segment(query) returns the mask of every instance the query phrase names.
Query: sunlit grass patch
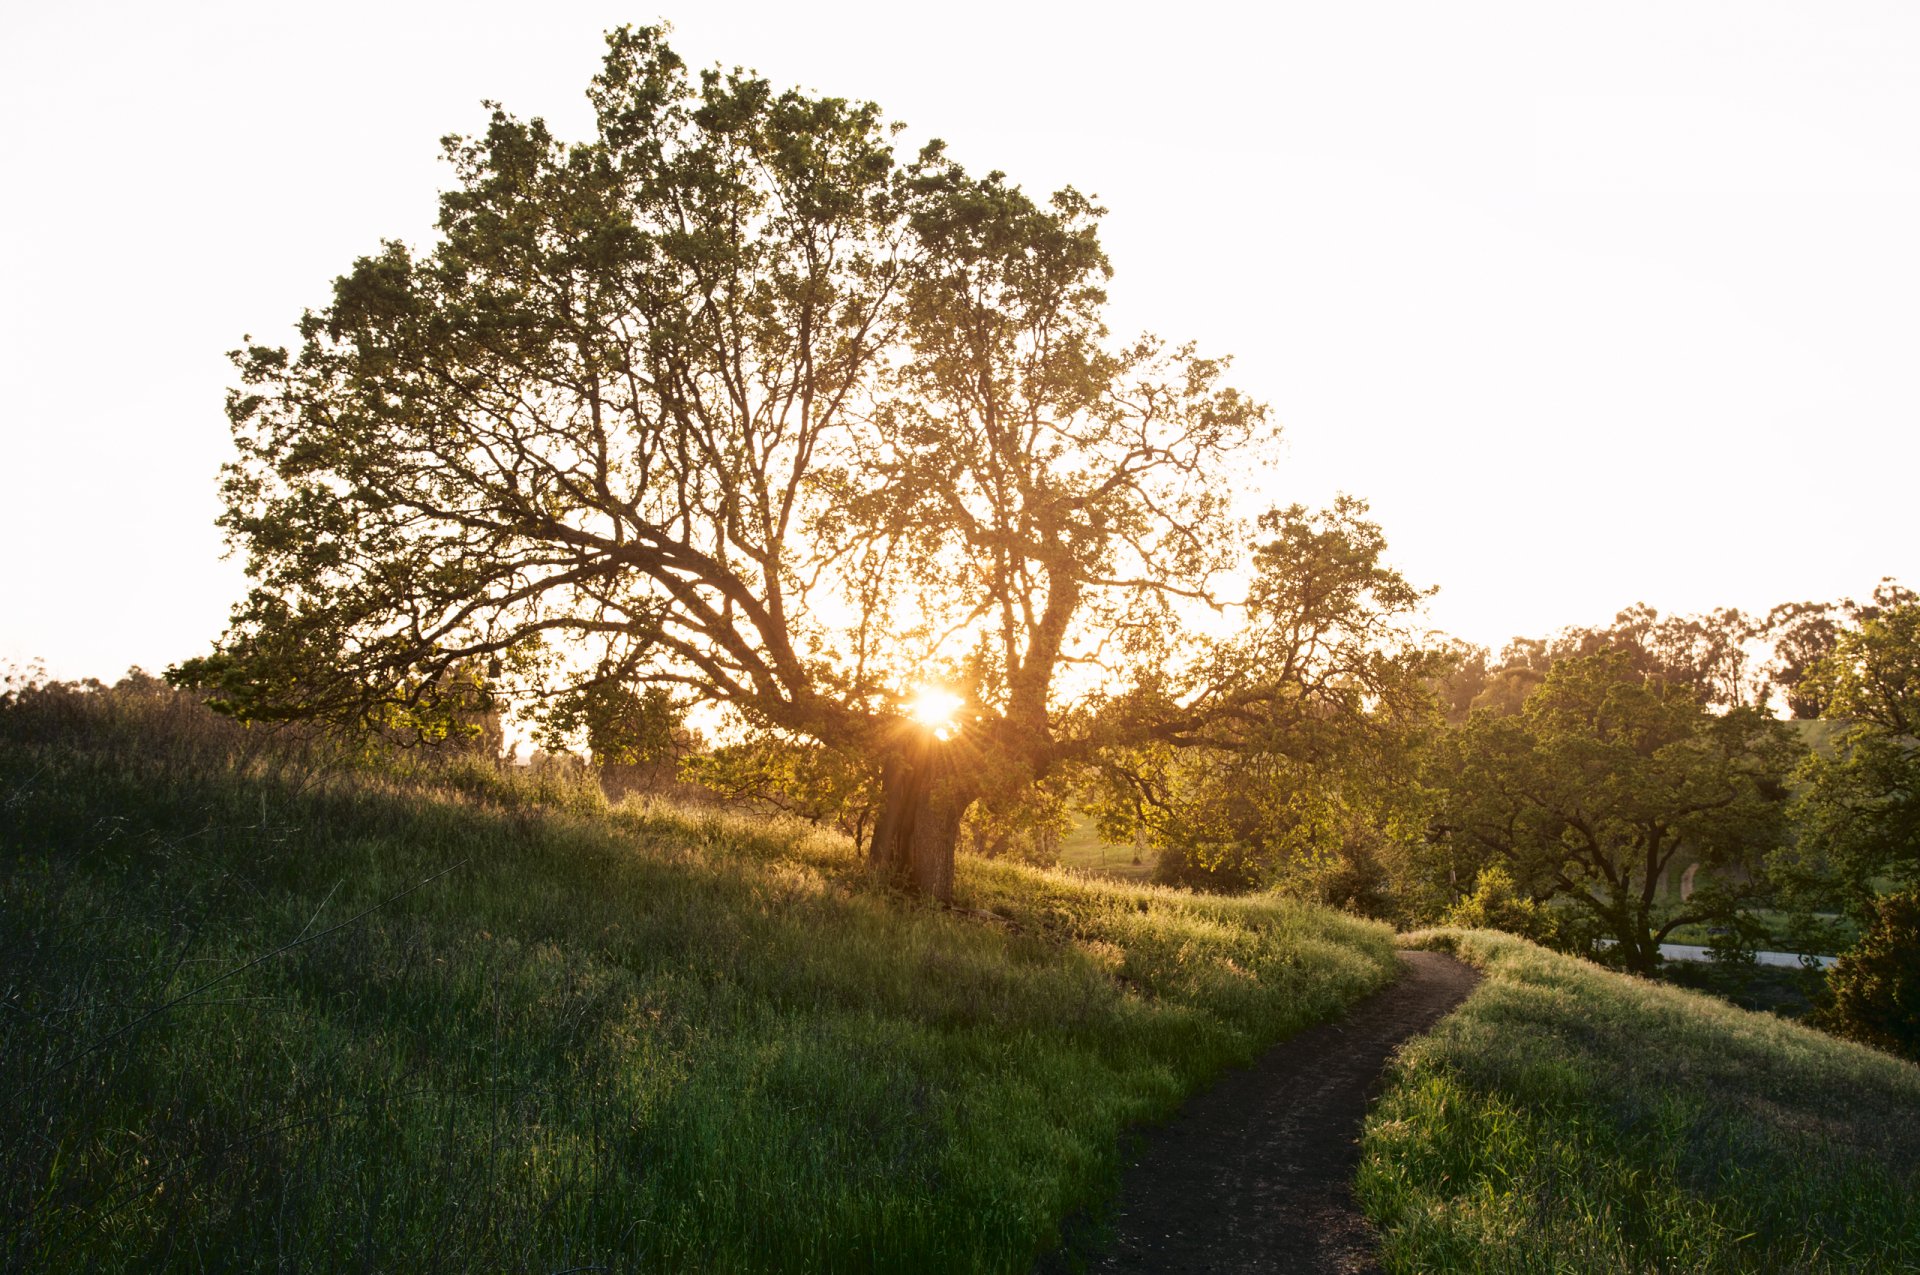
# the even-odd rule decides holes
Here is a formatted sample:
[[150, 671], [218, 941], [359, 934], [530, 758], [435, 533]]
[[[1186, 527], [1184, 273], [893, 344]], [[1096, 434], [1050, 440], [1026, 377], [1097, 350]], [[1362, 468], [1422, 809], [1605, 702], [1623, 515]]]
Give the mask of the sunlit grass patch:
[[1367, 1126], [1359, 1189], [1365, 1208], [1381, 1227], [1386, 1265], [1398, 1271], [1894, 1271], [1920, 1268], [1920, 1068], [1717, 999], [1614, 973], [1495, 932], [1433, 931], [1413, 940], [1453, 950], [1485, 971], [1486, 979], [1461, 1009], [1403, 1052]]
[[1085, 816], [1079, 816], [1059, 844], [1059, 866], [1095, 875], [1144, 882], [1151, 879], [1155, 871], [1154, 854], [1137, 846], [1111, 843], [1101, 838], [1093, 821]]

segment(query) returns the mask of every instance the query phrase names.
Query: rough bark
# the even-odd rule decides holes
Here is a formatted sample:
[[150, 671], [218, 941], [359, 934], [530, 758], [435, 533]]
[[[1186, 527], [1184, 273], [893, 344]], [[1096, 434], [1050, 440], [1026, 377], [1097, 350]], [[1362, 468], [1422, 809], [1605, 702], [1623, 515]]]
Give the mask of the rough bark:
[[943, 903], [951, 903], [956, 849], [962, 819], [974, 796], [948, 744], [935, 738], [931, 731], [917, 732], [888, 754], [882, 767], [882, 806], [869, 849], [870, 866], [895, 884], [916, 891]]

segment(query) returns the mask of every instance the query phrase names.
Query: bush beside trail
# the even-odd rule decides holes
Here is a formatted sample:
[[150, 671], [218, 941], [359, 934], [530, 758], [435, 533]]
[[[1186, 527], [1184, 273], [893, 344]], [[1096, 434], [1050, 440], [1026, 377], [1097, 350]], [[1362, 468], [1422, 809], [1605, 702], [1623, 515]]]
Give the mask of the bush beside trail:
[[1920, 1063], [1920, 889], [1880, 897], [1873, 905], [1871, 919], [1858, 944], [1843, 955], [1827, 980], [1833, 1003], [1818, 1016], [1818, 1024], [1836, 1033]]

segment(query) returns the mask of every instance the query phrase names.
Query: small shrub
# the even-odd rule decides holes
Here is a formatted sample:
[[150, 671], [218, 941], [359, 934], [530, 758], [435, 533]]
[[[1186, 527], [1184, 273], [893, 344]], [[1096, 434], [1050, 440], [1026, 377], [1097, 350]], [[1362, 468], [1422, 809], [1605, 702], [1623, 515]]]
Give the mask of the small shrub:
[[1920, 889], [1887, 896], [1877, 901], [1872, 921], [1857, 945], [1842, 955], [1828, 977], [1833, 1006], [1820, 1015], [1820, 1024], [1832, 1032], [1920, 1062]]
[[1477, 877], [1474, 892], [1458, 901], [1445, 916], [1444, 925], [1466, 929], [1494, 929], [1543, 942], [1553, 938], [1554, 918], [1549, 910], [1535, 900], [1519, 892], [1513, 877], [1505, 868], [1495, 865], [1483, 869]]

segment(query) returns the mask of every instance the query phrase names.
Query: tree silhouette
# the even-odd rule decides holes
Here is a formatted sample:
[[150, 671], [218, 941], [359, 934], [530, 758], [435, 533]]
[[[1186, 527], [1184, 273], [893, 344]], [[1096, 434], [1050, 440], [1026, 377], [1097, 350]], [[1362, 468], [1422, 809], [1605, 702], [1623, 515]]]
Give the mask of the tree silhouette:
[[[223, 524], [255, 583], [214, 653], [175, 670], [242, 716], [387, 724], [433, 718], [447, 669], [486, 666], [502, 694], [523, 704], [577, 705], [585, 687], [658, 688], [723, 709], [736, 728], [812, 740], [864, 760], [884, 787], [870, 853], [885, 871], [945, 899], [961, 816], [988, 789], [1031, 783], [1091, 743], [1091, 702], [1179, 663], [1181, 601], [1212, 602], [1212, 578], [1240, 553], [1224, 494], [1267, 429], [1264, 410], [1221, 383], [1224, 364], [1150, 338], [1116, 343], [1102, 322], [1108, 264], [1095, 234], [1099, 208], [1071, 189], [1037, 203], [997, 173], [971, 177], [936, 143], [902, 163], [876, 106], [787, 91], [743, 71], [690, 74], [656, 28], [617, 30], [591, 92], [599, 134], [572, 145], [496, 107], [484, 135], [445, 142], [458, 182], [441, 199], [438, 242], [420, 254], [391, 242], [336, 281], [329, 304], [303, 317], [296, 350], [249, 344], [229, 406], [239, 456], [225, 471]], [[913, 720], [906, 704], [929, 681], [945, 685], [965, 706], [948, 729]]]

